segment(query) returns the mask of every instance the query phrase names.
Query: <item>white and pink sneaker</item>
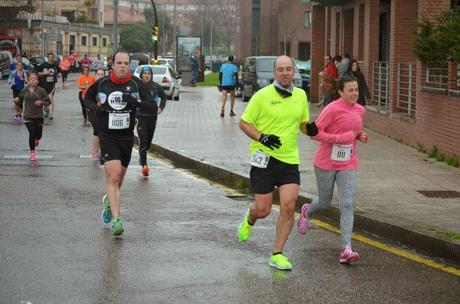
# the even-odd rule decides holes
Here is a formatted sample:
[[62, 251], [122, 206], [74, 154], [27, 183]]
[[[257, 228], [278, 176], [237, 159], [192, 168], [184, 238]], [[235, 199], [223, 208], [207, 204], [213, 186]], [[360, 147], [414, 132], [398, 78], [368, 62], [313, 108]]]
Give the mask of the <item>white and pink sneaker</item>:
[[30, 156], [30, 161], [36, 161], [36, 152], [35, 151], [31, 151]]
[[301, 210], [301, 214], [297, 224], [297, 228], [299, 233], [302, 234], [306, 234], [307, 231], [309, 227], [308, 220], [308, 213], [307, 213], [310, 206], [311, 205], [306, 203], [302, 206]]
[[355, 262], [359, 260], [359, 255], [357, 252], [353, 252], [351, 247], [352, 246], [348, 245], [341, 251], [339, 260], [341, 264], [349, 264]]

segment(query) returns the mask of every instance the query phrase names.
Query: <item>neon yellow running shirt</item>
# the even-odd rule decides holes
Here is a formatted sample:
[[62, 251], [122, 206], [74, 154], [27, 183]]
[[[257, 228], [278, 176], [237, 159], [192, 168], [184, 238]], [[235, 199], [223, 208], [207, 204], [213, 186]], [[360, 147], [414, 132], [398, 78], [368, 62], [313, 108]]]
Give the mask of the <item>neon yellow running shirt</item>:
[[267, 154], [283, 162], [290, 164], [300, 164], [298, 145], [298, 134], [300, 125], [305, 122], [309, 121], [309, 114], [307, 97], [304, 91], [298, 88], [294, 88], [292, 92], [292, 96], [283, 98], [276, 90], [273, 84], [260, 90], [254, 94], [241, 117], [242, 120], [250, 124], [254, 125], [256, 129], [264, 134], [271, 134], [279, 136], [282, 144], [280, 148], [272, 150], [257, 141], [252, 141], [250, 148], [251, 154], [258, 150], [262, 150]]

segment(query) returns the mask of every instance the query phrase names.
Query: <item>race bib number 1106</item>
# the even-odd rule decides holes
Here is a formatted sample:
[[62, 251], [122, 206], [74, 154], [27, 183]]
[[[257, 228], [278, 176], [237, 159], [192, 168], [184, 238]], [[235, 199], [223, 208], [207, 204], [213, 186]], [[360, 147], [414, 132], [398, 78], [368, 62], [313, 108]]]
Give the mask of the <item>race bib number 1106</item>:
[[109, 126], [108, 124], [109, 129], [128, 129], [130, 124], [130, 117], [129, 113], [109, 113], [109, 122], [108, 120]]

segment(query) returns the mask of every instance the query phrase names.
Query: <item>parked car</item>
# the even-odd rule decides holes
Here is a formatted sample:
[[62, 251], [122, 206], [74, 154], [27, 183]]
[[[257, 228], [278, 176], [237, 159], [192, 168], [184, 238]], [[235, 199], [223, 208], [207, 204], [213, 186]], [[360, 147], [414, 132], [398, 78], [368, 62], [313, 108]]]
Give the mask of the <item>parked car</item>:
[[0, 51], [0, 73], [1, 77], [4, 77], [9, 76], [10, 72], [10, 66], [13, 61], [11, 52], [9, 51]]
[[143, 67], [148, 66], [152, 68], [153, 74], [153, 80], [159, 84], [160, 84], [168, 98], [169, 99], [179, 100], [180, 96], [181, 84], [179, 75], [175, 73], [170, 65], [141, 65], [136, 68], [133, 74], [134, 76], [139, 77]]
[[[247, 57], [243, 68], [242, 79], [242, 91], [241, 93], [243, 101], [248, 101], [253, 95], [256, 92], [260, 89], [270, 84], [274, 81], [274, 77], [273, 73], [274, 67], [274, 63], [277, 57], [275, 56], [253, 56], [251, 57]], [[293, 82], [296, 87], [302, 88], [302, 80], [300, 74], [296, 69]]]
[[307, 96], [309, 96], [310, 90], [310, 78], [311, 62], [310, 60], [306, 61], [304, 61], [296, 60], [296, 66], [299, 72], [302, 79], [302, 87], [307, 94]]

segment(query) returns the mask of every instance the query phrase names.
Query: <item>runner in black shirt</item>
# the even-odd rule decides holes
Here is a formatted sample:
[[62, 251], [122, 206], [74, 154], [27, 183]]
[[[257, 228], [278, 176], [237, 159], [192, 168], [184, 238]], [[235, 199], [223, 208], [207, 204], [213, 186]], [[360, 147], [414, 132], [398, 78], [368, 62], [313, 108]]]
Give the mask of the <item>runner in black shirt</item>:
[[[45, 62], [40, 65], [36, 67], [35, 72], [37, 72], [39, 77], [39, 86], [45, 89], [45, 90], [49, 95], [50, 106], [49, 119], [52, 120], [54, 113], [54, 101], [55, 85], [57, 81], [57, 77], [60, 72], [58, 65], [54, 60], [54, 53], [49, 53], [47, 58], [49, 59]], [[44, 112], [45, 118], [48, 116], [48, 113]]]
[[101, 162], [105, 167], [107, 181], [106, 186], [106, 194], [103, 198], [103, 222], [108, 223], [112, 220], [112, 231], [115, 236], [123, 234], [123, 227], [120, 217], [120, 189], [130, 161], [134, 139], [133, 128], [134, 130], [136, 108], [140, 108], [143, 112], [153, 112], [152, 97], [149, 91], [143, 83], [129, 72], [130, 56], [126, 51], [117, 51], [113, 56], [114, 62], [111, 74], [98, 80], [88, 89], [85, 99], [86, 105], [90, 111], [96, 111], [96, 121], [98, 128], [101, 153]]
[[136, 115], [138, 123], [137, 124], [137, 131], [139, 138], [139, 161], [142, 168], [142, 172], [143, 176], [149, 176], [149, 168], [147, 162], [147, 152], [151, 145], [155, 130], [157, 121], [157, 116], [162, 112], [166, 105], [166, 101], [167, 97], [164, 91], [160, 85], [152, 80], [153, 72], [150, 66], [144, 66], [140, 74], [140, 77], [148, 88], [152, 96], [153, 112], [148, 112], [138, 111]]

